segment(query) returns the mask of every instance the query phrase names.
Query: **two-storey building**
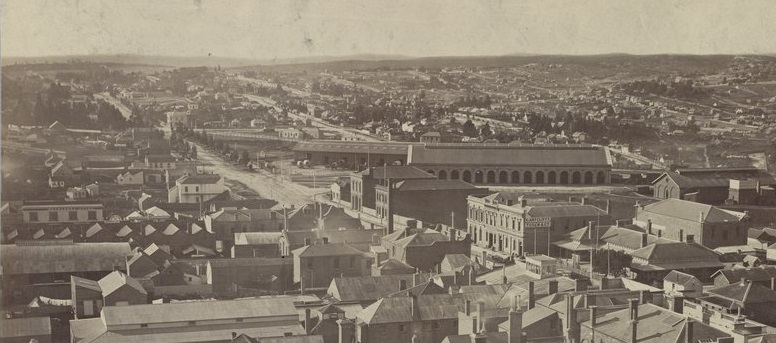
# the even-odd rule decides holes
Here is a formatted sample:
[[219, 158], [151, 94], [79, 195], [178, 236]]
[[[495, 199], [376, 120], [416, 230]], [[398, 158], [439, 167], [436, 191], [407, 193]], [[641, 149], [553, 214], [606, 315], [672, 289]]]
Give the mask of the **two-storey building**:
[[168, 202], [173, 203], [198, 203], [205, 202], [227, 191], [223, 177], [216, 174], [202, 174], [192, 175], [186, 174], [175, 181], [175, 185], [168, 190]]

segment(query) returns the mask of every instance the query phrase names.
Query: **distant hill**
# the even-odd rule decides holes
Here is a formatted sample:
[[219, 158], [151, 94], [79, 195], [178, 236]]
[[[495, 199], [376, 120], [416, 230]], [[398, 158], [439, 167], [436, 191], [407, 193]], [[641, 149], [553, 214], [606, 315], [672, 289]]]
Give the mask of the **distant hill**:
[[122, 54], [118, 55], [81, 55], [59, 56], [25, 57], [2, 57], [2, 65], [54, 63], [66, 63], [73, 60], [96, 63], [119, 64], [182, 67], [206, 66], [211, 67], [220, 66], [224, 68], [229, 68], [262, 65], [263, 66], [273, 66], [277, 65], [323, 63], [352, 59], [366, 61], [395, 60], [402, 60], [412, 58], [407, 56], [395, 55], [378, 55], [366, 54], [343, 57], [331, 56], [319, 56], [299, 58], [278, 59], [266, 60], [212, 56], [150, 56], [130, 54]]
[[596, 55], [540, 55], [518, 54], [499, 56], [457, 56], [435, 57], [412, 57], [397, 55], [380, 55], [322, 56], [286, 59], [262, 60], [209, 56], [187, 57], [163, 56], [128, 55], [95, 55], [44, 57], [3, 57], [2, 65], [10, 65], [16, 63], [64, 63], [74, 60], [97, 63], [181, 67], [206, 66], [211, 67], [218, 66], [240, 70], [272, 71], [279, 72], [307, 72], [384, 69], [441, 68], [492, 68], [524, 65], [533, 63], [548, 64], [572, 65], [595, 74], [605, 71], [616, 72], [627, 72], [632, 75], [641, 75], [673, 73], [687, 74], [716, 72], [726, 67], [736, 58], [746, 58], [754, 60], [776, 59], [774, 55], [640, 55], [618, 54]]

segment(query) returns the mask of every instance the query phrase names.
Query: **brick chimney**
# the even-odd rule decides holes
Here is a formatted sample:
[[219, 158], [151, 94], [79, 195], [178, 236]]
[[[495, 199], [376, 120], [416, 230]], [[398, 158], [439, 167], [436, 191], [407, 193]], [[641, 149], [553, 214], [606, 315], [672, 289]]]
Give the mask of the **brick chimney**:
[[630, 324], [631, 328], [630, 343], [636, 343], [637, 339], [638, 323], [638, 309], [639, 305], [638, 303], [638, 299], [630, 299], [629, 302]]
[[311, 313], [311, 309], [307, 308], [305, 310], [304, 324], [305, 330], [307, 335], [310, 335], [312, 331]]
[[686, 321], [686, 325], [684, 335], [684, 342], [687, 343], [693, 343], [695, 342], [694, 337], [694, 320], [691, 318], [687, 318]]
[[411, 312], [413, 321], [416, 321], [420, 319], [419, 308], [417, 296], [413, 295], [410, 296], [411, 302]]
[[477, 306], [477, 327], [474, 332], [481, 332], [484, 330], [485, 326], [484, 319], [485, 321], [484, 311], [485, 313], [485, 305], [484, 301], [478, 301]]
[[515, 299], [508, 315], [508, 324], [509, 328], [508, 335], [508, 343], [523, 343], [522, 336], [522, 316], [523, 314], [520, 308], [519, 300], [516, 296]]
[[552, 280], [548, 281], [548, 294], [550, 294], [550, 295], [558, 293], [558, 281], [556, 280]]
[[649, 219], [647, 221], [647, 233], [652, 234], [652, 221], [653, 220]]
[[528, 309], [533, 309], [535, 305], [535, 286], [533, 281], [529, 281], [528, 284]]
[[467, 316], [471, 315], [471, 301], [467, 299], [468, 300], [465, 300], [464, 308], [464, 312]]
[[642, 248], [646, 247], [648, 244], [648, 233], [642, 233], [641, 237], [641, 241], [640, 246]]

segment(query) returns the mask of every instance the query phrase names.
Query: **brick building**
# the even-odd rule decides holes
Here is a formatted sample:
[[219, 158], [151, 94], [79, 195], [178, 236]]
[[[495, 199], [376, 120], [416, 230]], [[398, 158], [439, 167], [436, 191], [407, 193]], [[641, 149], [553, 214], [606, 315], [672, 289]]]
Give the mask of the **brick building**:
[[365, 276], [371, 274], [371, 269], [374, 259], [369, 255], [344, 243], [340, 244], [330, 243], [325, 238], [322, 244], [307, 245], [293, 251], [294, 275], [294, 283], [298, 282], [303, 290], [310, 288], [327, 288], [335, 277], [348, 276]]
[[[454, 220], [463, 223], [467, 213], [467, 196], [478, 194], [487, 194], [488, 190], [483, 190], [461, 180], [417, 179], [409, 179], [390, 183], [394, 186], [391, 191], [393, 214], [418, 220], [425, 223], [452, 225]], [[375, 187], [376, 195], [376, 211], [379, 218], [386, 218], [388, 214], [388, 205], [389, 193], [388, 186], [380, 184]]]

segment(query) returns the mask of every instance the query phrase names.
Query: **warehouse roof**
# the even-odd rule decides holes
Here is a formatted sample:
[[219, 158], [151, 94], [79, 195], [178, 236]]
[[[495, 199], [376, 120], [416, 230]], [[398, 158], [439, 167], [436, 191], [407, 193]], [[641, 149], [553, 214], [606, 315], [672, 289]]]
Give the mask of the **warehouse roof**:
[[583, 145], [505, 145], [446, 144], [448, 145], [412, 145], [409, 150], [408, 164], [427, 165], [462, 165], [517, 166], [576, 166], [611, 167], [611, 161], [607, 150], [602, 146]]

